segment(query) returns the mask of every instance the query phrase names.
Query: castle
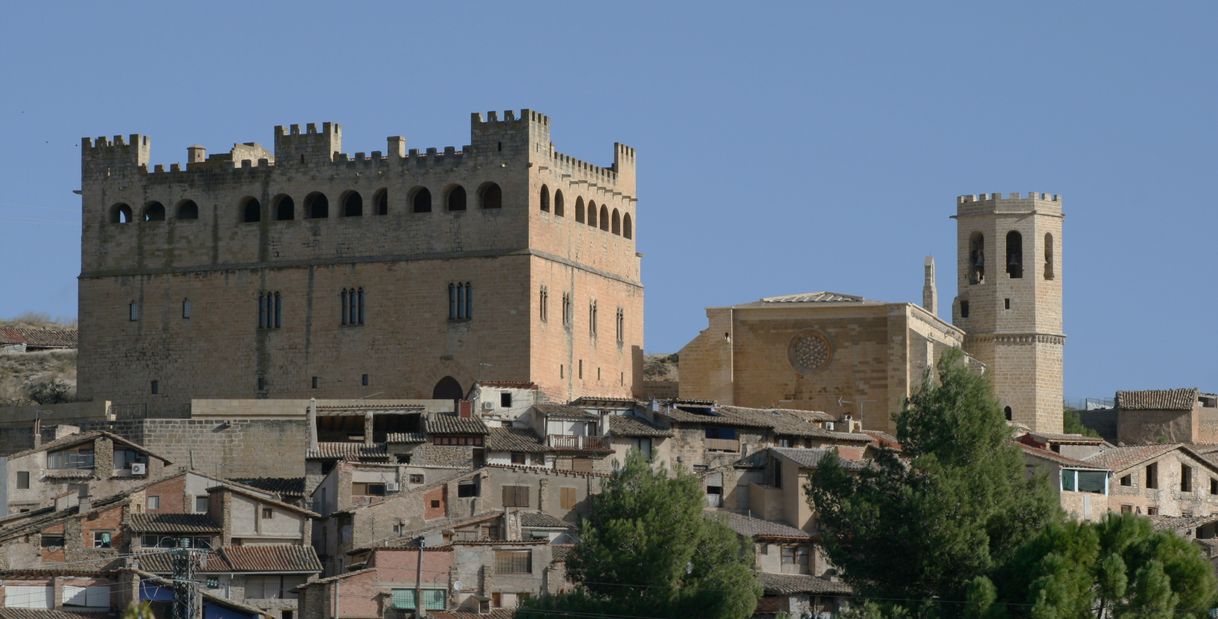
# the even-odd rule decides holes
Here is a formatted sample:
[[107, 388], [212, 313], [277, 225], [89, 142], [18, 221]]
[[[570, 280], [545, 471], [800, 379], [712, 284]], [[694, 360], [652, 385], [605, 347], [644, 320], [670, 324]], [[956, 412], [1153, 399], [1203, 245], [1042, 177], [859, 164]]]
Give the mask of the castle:
[[1063, 215], [1059, 196], [1040, 193], [963, 195], [956, 200], [958, 295], [952, 305], [952, 323], [939, 319], [933, 258], [926, 260], [922, 304], [884, 303], [853, 295], [823, 291], [767, 297], [756, 302], [707, 310], [709, 326], [679, 351], [681, 397], [754, 407], [781, 407], [824, 411], [840, 418], [860, 419], [866, 429], [894, 431], [893, 418], [947, 348], [962, 348], [983, 370], [1007, 419], [1038, 432], [1061, 433], [1063, 420], [1063, 365], [1061, 237]]
[[150, 137], [137, 135], [82, 140], [82, 245], [79, 284], [79, 397], [109, 400], [133, 414], [185, 416], [192, 398], [461, 398], [475, 380], [534, 382], [547, 396], [564, 401], [585, 395], [629, 397], [642, 376], [643, 290], [635, 241], [637, 230], [635, 150], [615, 143], [612, 166], [602, 167], [557, 152], [550, 140], [550, 118], [527, 110], [472, 115], [469, 146], [408, 150], [403, 137], [388, 137], [387, 152], [344, 154], [339, 124], [275, 127], [273, 153], [254, 143], [235, 144], [229, 153], [208, 156], [203, 146], [189, 147], [186, 165], [150, 165]]

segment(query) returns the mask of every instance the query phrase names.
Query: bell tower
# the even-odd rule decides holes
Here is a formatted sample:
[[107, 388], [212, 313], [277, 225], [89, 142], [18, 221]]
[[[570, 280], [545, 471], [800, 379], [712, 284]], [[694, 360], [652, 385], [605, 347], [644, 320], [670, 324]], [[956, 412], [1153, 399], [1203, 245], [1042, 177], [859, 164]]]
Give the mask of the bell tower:
[[957, 296], [952, 306], [953, 324], [966, 331], [965, 351], [986, 365], [986, 373], [1007, 419], [1025, 425], [1035, 431], [1061, 432], [1063, 411], [1063, 362], [1061, 237], [1063, 216], [1060, 196], [1041, 193], [1000, 195], [996, 193], [957, 197]]

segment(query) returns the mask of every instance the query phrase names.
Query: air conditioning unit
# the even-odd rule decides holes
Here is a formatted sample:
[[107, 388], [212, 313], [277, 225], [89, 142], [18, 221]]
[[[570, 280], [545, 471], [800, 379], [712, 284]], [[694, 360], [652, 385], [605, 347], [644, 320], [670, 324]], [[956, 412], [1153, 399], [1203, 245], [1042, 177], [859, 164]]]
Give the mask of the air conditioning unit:
[[391, 493], [400, 491], [400, 486], [398, 482], [387, 482], [385, 485], [385, 491]]
[[487, 412], [492, 411], [494, 407], [492, 402], [486, 401], [481, 403], [482, 410]]
[[833, 431], [835, 430], [835, 426], [834, 422], [825, 422], [824, 424], [824, 428], [829, 431]]
[[147, 471], [146, 469], [147, 465], [144, 463], [131, 463], [130, 468], [131, 474], [137, 476], [141, 476], [146, 475]]

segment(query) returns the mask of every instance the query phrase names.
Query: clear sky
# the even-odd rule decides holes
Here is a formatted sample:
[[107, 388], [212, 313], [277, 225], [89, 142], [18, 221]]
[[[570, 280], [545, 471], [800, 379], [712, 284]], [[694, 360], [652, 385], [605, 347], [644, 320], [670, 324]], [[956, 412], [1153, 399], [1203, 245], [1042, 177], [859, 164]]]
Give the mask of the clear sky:
[[344, 127], [344, 151], [384, 150], [387, 135], [406, 135], [411, 148], [467, 144], [469, 112], [530, 107], [551, 115], [556, 148], [601, 165], [611, 164], [614, 140], [639, 149], [638, 241], [646, 290], [646, 350], [675, 352], [705, 326], [704, 307], [751, 301], [762, 296], [825, 289], [891, 301], [919, 301], [924, 255], [938, 258], [941, 307], [948, 308], [954, 292], [954, 197], [964, 193], [1045, 191], [1062, 194], [1067, 215], [1063, 237], [1067, 397], [1109, 397], [1116, 388], [1192, 385], [1218, 390], [1218, 281], [1214, 279], [1218, 149], [1218, 3], [1018, 2], [585, 3], [559, 2], [229, 3], [13, 3], [0, 21], [0, 120], [5, 138], [0, 165], [0, 317], [33, 311], [74, 318], [79, 251], [79, 138], [138, 132], [152, 136], [154, 163], [183, 162], [187, 145], [199, 143], [218, 153], [243, 140], [271, 145], [273, 125], [334, 120]]

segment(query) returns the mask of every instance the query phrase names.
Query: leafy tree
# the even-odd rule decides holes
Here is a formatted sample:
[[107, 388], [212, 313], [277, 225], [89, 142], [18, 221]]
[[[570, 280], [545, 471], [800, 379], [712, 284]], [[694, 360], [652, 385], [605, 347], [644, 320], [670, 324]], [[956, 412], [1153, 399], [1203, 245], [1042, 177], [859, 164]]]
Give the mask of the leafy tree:
[[1085, 436], [1100, 437], [1099, 433], [1090, 427], [1084, 425], [1081, 419], [1081, 414], [1079, 410], [1066, 407], [1063, 411], [1063, 429], [1065, 433], [1076, 434], [1080, 434]]
[[[969, 370], [960, 351], [948, 351], [937, 365], [935, 379], [910, 398], [897, 419], [898, 438], [903, 446], [903, 455], [882, 449], [870, 466], [856, 472], [846, 470], [835, 456], [825, 458], [813, 475], [808, 488], [812, 505], [818, 516], [825, 551], [860, 597], [881, 600], [910, 600], [902, 605], [917, 616], [963, 616], [969, 591], [978, 600], [986, 585], [973, 582], [1009, 561], [1023, 540], [1033, 537], [1041, 528], [1061, 518], [1057, 500], [1043, 477], [1027, 479], [1019, 449], [1010, 443], [1010, 431], [985, 379]], [[950, 600], [950, 604], [936, 603], [932, 600]], [[890, 603], [885, 612], [894, 613]]]
[[122, 614], [122, 619], [156, 619], [150, 604], [146, 602], [141, 603], [137, 602], [131, 602]]
[[[1153, 530], [1148, 519], [1126, 514], [1108, 514], [1101, 523], [1057, 523], [1046, 528], [1021, 548], [1007, 565], [994, 574], [1001, 594], [995, 605], [1015, 609], [1031, 605], [1030, 616], [1037, 619], [1085, 619], [1111, 617], [1118, 619], [1172, 619], [1205, 617], [1215, 601], [1218, 584], [1212, 568], [1199, 549], [1187, 540], [1171, 532]], [[1012, 610], [1011, 616], [1022, 616]]]
[[761, 592], [754, 576], [752, 546], [721, 523], [703, 517], [704, 496], [698, 479], [682, 471], [671, 477], [664, 471], [654, 471], [639, 451], [634, 451], [627, 458], [624, 466], [604, 483], [601, 493], [591, 498], [590, 516], [583, 523], [580, 543], [567, 558], [567, 575], [578, 587], [571, 592], [530, 599], [516, 616], [522, 618], [548, 619], [568, 613], [575, 617], [581, 613], [721, 619], [740, 619], [751, 616]]

